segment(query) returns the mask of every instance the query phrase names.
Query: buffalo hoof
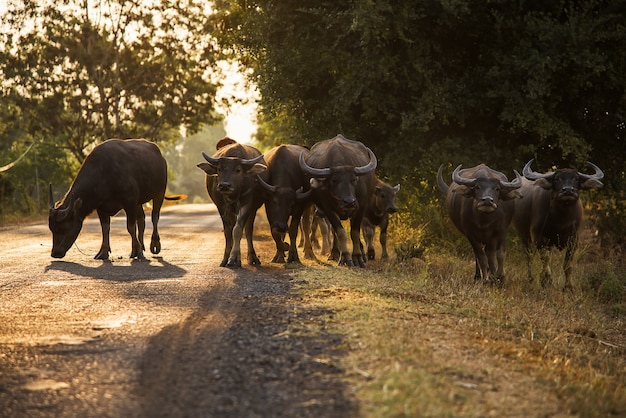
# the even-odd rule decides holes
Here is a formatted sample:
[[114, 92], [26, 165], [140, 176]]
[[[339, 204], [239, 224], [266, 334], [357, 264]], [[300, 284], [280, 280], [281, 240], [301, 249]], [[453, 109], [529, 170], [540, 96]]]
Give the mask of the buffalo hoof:
[[242, 267], [241, 260], [237, 259], [231, 259], [227, 261], [226, 267], [235, 268], [240, 268]]
[[367, 254], [367, 258], [370, 260], [375, 260], [375, 250], [368, 250]]
[[160, 241], [152, 241], [150, 245], [150, 250], [152, 254], [159, 254], [161, 250], [161, 245]]
[[228, 263], [228, 260], [227, 259], [223, 259], [221, 263], [220, 262], [220, 267], [226, 267]]
[[129, 256], [129, 258], [134, 259], [145, 259], [145, 257], [142, 252], [137, 252], [139, 253], [131, 253]]
[[248, 257], [248, 264], [251, 265], [261, 265], [261, 262], [259, 258], [255, 254]]
[[347, 257], [341, 257], [341, 258], [338, 263], [339, 267], [340, 266], [354, 267], [354, 263], [353, 260]]
[[274, 256], [271, 261], [273, 263], [277, 263], [281, 264], [285, 263], [285, 258], [283, 253], [281, 252], [277, 252]]
[[94, 258], [94, 259], [99, 260], [109, 260], [109, 256], [108, 252], [104, 252], [100, 251]]

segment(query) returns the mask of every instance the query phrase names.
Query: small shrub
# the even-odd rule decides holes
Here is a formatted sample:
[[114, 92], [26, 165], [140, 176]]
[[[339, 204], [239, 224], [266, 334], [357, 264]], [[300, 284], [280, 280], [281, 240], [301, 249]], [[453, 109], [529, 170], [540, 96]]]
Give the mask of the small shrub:
[[418, 242], [412, 240], [408, 240], [401, 243], [397, 244], [394, 248], [398, 261], [404, 261], [413, 258], [422, 258], [425, 250]]
[[626, 294], [625, 287], [625, 277], [620, 277], [614, 272], [612, 271], [607, 274], [602, 282], [599, 286], [597, 293], [599, 300], [604, 303], [618, 303], [623, 301]]

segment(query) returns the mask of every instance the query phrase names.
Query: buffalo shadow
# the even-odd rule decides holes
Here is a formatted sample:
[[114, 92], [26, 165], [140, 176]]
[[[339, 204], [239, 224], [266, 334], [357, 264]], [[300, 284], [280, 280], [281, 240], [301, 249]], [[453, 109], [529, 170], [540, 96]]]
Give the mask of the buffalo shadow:
[[166, 279], [179, 278], [185, 276], [186, 270], [166, 261], [161, 257], [154, 257], [151, 259], [131, 260], [130, 265], [125, 262], [122, 263], [108, 260], [103, 261], [100, 265], [94, 267], [77, 263], [58, 260], [52, 261], [44, 270], [45, 274], [51, 271], [61, 271], [88, 278], [103, 280], [110, 280], [124, 282], [131, 282], [140, 280], [159, 279]]

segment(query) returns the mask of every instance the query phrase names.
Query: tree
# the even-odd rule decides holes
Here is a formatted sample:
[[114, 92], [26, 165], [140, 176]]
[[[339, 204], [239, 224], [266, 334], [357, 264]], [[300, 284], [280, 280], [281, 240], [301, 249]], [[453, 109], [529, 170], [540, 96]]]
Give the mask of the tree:
[[15, 0], [9, 2], [9, 7], [3, 18], [7, 28], [0, 41], [3, 98], [10, 98], [22, 111], [22, 123], [27, 124], [25, 130], [36, 139], [66, 149], [80, 162], [93, 145], [110, 138], [144, 137], [156, 141], [169, 140], [178, 136], [179, 127], [183, 125], [192, 133], [204, 123], [212, 123], [217, 119], [213, 106], [217, 85], [211, 78], [211, 70], [219, 56], [209, 35], [203, 33], [204, 2], [197, 0], [181, 2], [162, 0], [150, 3], [122, 0], [69, 0], [62, 2], [36, 2]]

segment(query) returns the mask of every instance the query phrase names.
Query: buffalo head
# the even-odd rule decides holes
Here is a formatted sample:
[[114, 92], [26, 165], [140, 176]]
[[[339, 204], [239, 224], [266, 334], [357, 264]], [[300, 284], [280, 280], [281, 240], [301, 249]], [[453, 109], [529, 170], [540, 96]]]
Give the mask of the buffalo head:
[[473, 168], [461, 170], [461, 165], [457, 166], [452, 175], [453, 181], [460, 186], [457, 191], [463, 194], [465, 197], [472, 198], [474, 207], [477, 211], [487, 213], [493, 212], [497, 209], [500, 200], [507, 201], [521, 196], [517, 190], [522, 184], [522, 179], [519, 173], [515, 171], [516, 179], [510, 182], [508, 182], [503, 174], [490, 169], [486, 166], [482, 164]]
[[289, 218], [293, 212], [293, 209], [297, 202], [307, 199], [311, 194], [312, 188], [305, 192], [301, 186], [297, 191], [290, 187], [281, 187], [268, 184], [261, 176], [257, 176], [257, 181], [263, 190], [266, 197], [265, 204], [268, 220], [272, 229], [280, 233], [284, 233], [287, 231]]
[[592, 175], [584, 174], [572, 169], [560, 169], [545, 173], [539, 173], [532, 170], [531, 166], [535, 159], [531, 159], [525, 166], [523, 170], [523, 175], [529, 180], [534, 180], [536, 184], [546, 190], [550, 190], [552, 194], [552, 198], [561, 203], [568, 204], [573, 204], [579, 200], [579, 190], [602, 187], [603, 185], [601, 181], [605, 175], [600, 168], [591, 162], [586, 163], [596, 172]]
[[400, 188], [399, 184], [393, 187], [386, 183], [382, 182], [376, 185], [373, 196], [374, 202], [375, 211], [379, 214], [387, 213], [390, 214], [396, 213], [398, 210], [395, 204], [395, 199], [396, 195]]
[[267, 169], [266, 165], [260, 163], [263, 159], [263, 154], [251, 159], [243, 159], [236, 157], [222, 157], [216, 158], [208, 156], [205, 152], [201, 152], [207, 163], [199, 163], [197, 166], [210, 176], [217, 176], [217, 181], [215, 185], [217, 191], [226, 197], [235, 197], [241, 192], [246, 176], [250, 175], [259, 174]]
[[63, 258], [77, 238], [82, 228], [83, 221], [84, 217], [79, 216], [77, 213], [82, 206], [83, 201], [79, 198], [75, 200], [71, 194], [67, 196], [62, 205], [55, 205], [52, 190], [51, 184], [49, 190], [49, 228], [53, 235], [53, 246], [51, 256], [55, 258]]
[[377, 165], [377, 158], [368, 147], [369, 161], [365, 166], [342, 166], [319, 168], [315, 168], [308, 165], [304, 159], [304, 153], [300, 153], [299, 163], [301, 168], [305, 174], [311, 176], [310, 182], [312, 189], [325, 189], [336, 202], [339, 210], [338, 213], [342, 219], [348, 218], [352, 213], [358, 209], [358, 200], [356, 196], [356, 188], [359, 177], [373, 173]]

